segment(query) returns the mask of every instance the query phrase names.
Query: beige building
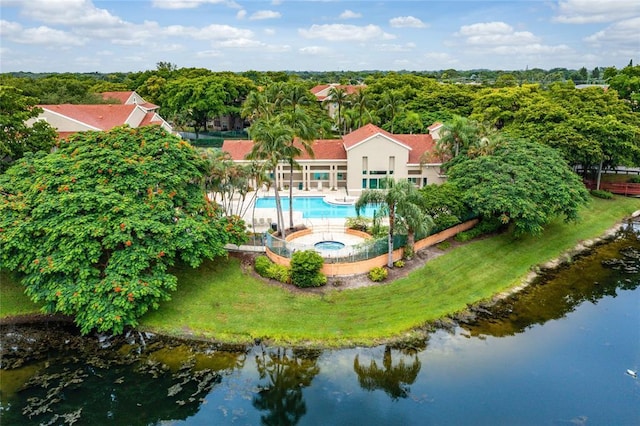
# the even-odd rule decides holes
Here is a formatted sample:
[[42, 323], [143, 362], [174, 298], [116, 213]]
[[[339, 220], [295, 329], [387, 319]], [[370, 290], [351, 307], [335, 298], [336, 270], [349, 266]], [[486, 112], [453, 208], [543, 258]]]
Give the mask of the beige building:
[[[441, 170], [442, 161], [434, 155], [435, 142], [431, 134], [408, 134], [400, 135], [392, 134], [372, 124], [368, 124], [338, 139], [313, 141], [313, 158], [305, 153], [295, 160], [301, 168], [293, 170], [293, 188], [300, 190], [318, 190], [325, 191], [343, 189], [350, 195], [358, 196], [365, 189], [376, 189], [381, 187], [381, 180], [387, 176], [398, 180], [407, 179], [419, 187], [434, 183], [441, 183], [445, 180]], [[247, 140], [225, 140], [221, 150], [228, 152], [235, 162], [247, 162], [246, 157], [252, 149], [253, 141]], [[283, 163], [277, 166], [278, 181], [283, 185], [288, 185], [291, 171], [288, 164]]]

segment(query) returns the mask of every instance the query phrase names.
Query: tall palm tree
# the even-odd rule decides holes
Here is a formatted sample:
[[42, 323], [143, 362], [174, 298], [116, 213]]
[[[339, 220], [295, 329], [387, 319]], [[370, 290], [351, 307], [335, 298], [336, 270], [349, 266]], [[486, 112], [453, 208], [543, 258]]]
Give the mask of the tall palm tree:
[[287, 158], [286, 148], [294, 136], [294, 132], [292, 128], [285, 125], [275, 117], [257, 119], [250, 128], [250, 134], [254, 142], [252, 149], [247, 158], [251, 160], [262, 160], [269, 169], [273, 171], [274, 178], [274, 188], [277, 216], [277, 225], [281, 237], [285, 238], [284, 220], [280, 196], [278, 191], [279, 187], [277, 168], [279, 162]]
[[351, 104], [357, 112], [358, 116], [357, 127], [361, 127], [365, 124], [364, 119], [365, 115], [369, 116], [369, 121], [371, 121], [371, 115], [369, 111], [370, 103], [371, 103], [369, 97], [363, 89], [358, 89], [351, 97]]
[[349, 97], [346, 90], [343, 88], [334, 86], [328, 91], [328, 96], [325, 102], [331, 104], [336, 104], [338, 108], [336, 122], [337, 120], [337, 126], [342, 135], [346, 133], [343, 125], [342, 112], [342, 108], [349, 103]]
[[421, 194], [414, 184], [408, 181], [398, 181], [394, 188], [395, 191], [401, 194], [399, 198], [403, 200], [397, 203], [396, 212], [398, 224], [406, 229], [407, 235], [407, 240], [405, 248], [405, 256], [410, 259], [415, 252], [415, 233], [426, 234], [434, 227], [434, 222], [431, 216], [427, 214], [421, 206]]
[[293, 170], [299, 166], [295, 159], [305, 151], [309, 156], [313, 157], [314, 153], [312, 147], [313, 142], [318, 134], [318, 127], [309, 114], [307, 109], [316, 102], [316, 99], [306, 87], [300, 84], [282, 85], [279, 102], [280, 111], [279, 118], [283, 124], [293, 129], [293, 136], [283, 151], [289, 163], [289, 227], [293, 229]]
[[416, 189], [411, 183], [405, 180], [396, 181], [391, 178], [385, 178], [381, 180], [381, 186], [386, 189], [370, 189], [364, 190], [354, 205], [358, 216], [361, 210], [368, 204], [375, 204], [380, 206], [381, 213], [386, 214], [389, 220], [388, 243], [388, 259], [387, 266], [393, 268], [393, 242], [397, 220], [404, 220], [407, 228], [411, 227], [414, 231], [419, 227], [419, 220], [427, 220], [415, 210], [419, 209], [418, 205]]
[[380, 101], [379, 109], [389, 117], [389, 122], [391, 123], [390, 130], [391, 133], [394, 133], [394, 120], [396, 116], [402, 109], [402, 98], [398, 90], [392, 90], [384, 93]]

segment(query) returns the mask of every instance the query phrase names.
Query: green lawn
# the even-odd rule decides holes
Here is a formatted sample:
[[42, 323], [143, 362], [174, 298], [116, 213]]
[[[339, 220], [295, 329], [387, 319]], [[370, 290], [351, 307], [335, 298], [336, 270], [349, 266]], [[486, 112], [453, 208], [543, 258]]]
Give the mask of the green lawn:
[[[552, 223], [542, 236], [515, 239], [510, 235], [502, 235], [466, 244], [430, 261], [422, 268], [397, 281], [366, 288], [340, 291], [331, 291], [324, 295], [300, 295], [255, 279], [242, 271], [236, 259], [207, 262], [197, 270], [186, 268], [178, 271], [179, 289], [173, 296], [173, 300], [162, 304], [160, 309], [146, 315], [140, 323], [143, 328], [166, 334], [211, 338], [227, 342], [247, 342], [257, 338], [265, 338], [277, 344], [312, 344], [326, 346], [341, 346], [355, 344], [372, 344], [410, 333], [411, 329], [424, 323], [463, 309], [470, 303], [484, 299], [520, 283], [532, 267], [557, 257], [583, 240], [599, 236], [623, 217], [640, 208], [640, 199], [616, 197], [614, 201], [596, 199], [582, 212], [582, 220], [576, 224]], [[6, 275], [2, 275], [2, 315], [12, 314], [4, 308], [5, 293], [15, 291], [13, 283], [5, 283]], [[19, 313], [34, 307], [16, 307]]]

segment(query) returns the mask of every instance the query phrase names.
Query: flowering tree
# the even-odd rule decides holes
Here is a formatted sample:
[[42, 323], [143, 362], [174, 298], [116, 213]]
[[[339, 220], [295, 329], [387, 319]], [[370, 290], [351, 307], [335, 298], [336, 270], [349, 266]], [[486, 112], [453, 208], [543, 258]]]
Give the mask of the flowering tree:
[[53, 154], [28, 154], [0, 176], [0, 257], [3, 267], [20, 273], [28, 296], [48, 313], [56, 312], [74, 316], [83, 333], [94, 330], [122, 333], [124, 326], [134, 326], [141, 315], [170, 297], [170, 292], [176, 289], [177, 279], [168, 269], [178, 261], [197, 267], [203, 259], [226, 255], [225, 243], [241, 244], [245, 237], [244, 223], [239, 218], [222, 216], [220, 209], [205, 196], [202, 183], [206, 162], [189, 144], [155, 126], [136, 129], [122, 127], [106, 132], [79, 133]]

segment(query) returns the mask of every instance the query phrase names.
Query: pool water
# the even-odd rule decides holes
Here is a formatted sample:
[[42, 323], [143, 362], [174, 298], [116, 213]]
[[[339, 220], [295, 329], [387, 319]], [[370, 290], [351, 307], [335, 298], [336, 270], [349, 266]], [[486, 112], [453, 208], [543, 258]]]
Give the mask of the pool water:
[[[328, 203], [324, 201], [324, 197], [303, 196], [293, 198], [293, 210], [301, 211], [304, 218], [312, 219], [317, 218], [344, 218], [357, 216], [354, 205], [337, 205]], [[256, 208], [276, 208], [275, 201], [275, 197], [264, 197], [256, 200]], [[361, 216], [372, 218], [374, 213], [380, 207], [371, 205], [361, 211]], [[281, 203], [284, 211], [288, 211], [289, 201], [289, 197], [281, 197]]]
[[322, 241], [315, 244], [314, 247], [319, 250], [339, 250], [345, 247], [345, 244], [341, 242], [335, 241]]

